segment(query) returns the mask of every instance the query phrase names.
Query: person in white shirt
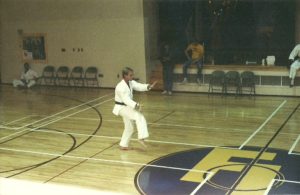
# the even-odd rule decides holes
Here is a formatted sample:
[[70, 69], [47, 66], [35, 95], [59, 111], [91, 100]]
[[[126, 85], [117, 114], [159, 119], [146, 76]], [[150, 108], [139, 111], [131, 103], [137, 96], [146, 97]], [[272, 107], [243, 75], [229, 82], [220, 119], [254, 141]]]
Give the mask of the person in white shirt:
[[141, 108], [141, 104], [133, 100], [133, 90], [140, 91], [148, 91], [152, 89], [155, 85], [156, 81], [152, 84], [143, 84], [133, 80], [134, 76], [134, 73], [132, 69], [127, 67], [122, 70], [122, 74], [123, 78], [117, 85], [115, 89], [115, 104], [113, 110], [114, 114], [123, 118], [124, 125], [124, 129], [121, 140], [119, 144], [122, 150], [129, 150], [129, 143], [133, 133], [134, 129], [134, 121], [137, 128], [138, 136], [138, 140], [145, 148], [146, 146], [144, 139], [149, 136], [146, 119], [140, 110]]
[[297, 44], [291, 52], [289, 56], [289, 60], [293, 61], [292, 62], [292, 64], [290, 66], [290, 70], [289, 77], [291, 80], [290, 87], [293, 87], [294, 85], [294, 80], [296, 76], [297, 72], [297, 71], [300, 67], [300, 44]]
[[38, 77], [38, 75], [35, 71], [31, 69], [28, 63], [25, 63], [24, 66], [24, 70], [21, 75], [21, 79], [19, 80], [15, 79], [14, 81], [13, 79], [13, 85], [14, 87], [18, 87], [18, 86], [30, 88], [36, 84], [36, 81]]

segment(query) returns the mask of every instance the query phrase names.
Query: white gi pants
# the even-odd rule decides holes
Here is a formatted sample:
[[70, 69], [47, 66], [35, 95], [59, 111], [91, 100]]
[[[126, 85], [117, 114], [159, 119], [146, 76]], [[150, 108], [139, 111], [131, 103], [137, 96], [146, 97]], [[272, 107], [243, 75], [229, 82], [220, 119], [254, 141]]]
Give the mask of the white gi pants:
[[124, 124], [124, 129], [122, 137], [119, 145], [122, 147], [128, 147], [132, 135], [134, 131], [134, 121], [136, 124], [138, 135], [138, 139], [143, 139], [149, 137], [149, 135], [147, 125], [145, 118], [142, 113], [128, 106], [123, 106], [125, 107], [121, 109], [119, 113], [120, 116], [122, 116]]
[[[20, 86], [24, 87], [22, 86], [25, 86], [25, 83], [21, 80], [13, 80], [13, 86], [15, 87]], [[29, 80], [27, 84], [28, 89], [29, 88], [35, 85], [36, 83], [36, 81], [34, 80]]]
[[289, 76], [291, 80], [292, 78], [292, 83], [297, 73], [297, 71], [300, 67], [300, 60], [297, 60], [295, 61], [291, 64], [290, 71], [290, 75]]

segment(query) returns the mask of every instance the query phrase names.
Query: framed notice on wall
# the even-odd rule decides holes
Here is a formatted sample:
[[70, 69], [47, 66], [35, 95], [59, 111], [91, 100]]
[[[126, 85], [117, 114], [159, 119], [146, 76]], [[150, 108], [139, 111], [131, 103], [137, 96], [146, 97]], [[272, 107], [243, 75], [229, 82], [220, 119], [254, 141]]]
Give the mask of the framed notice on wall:
[[25, 33], [27, 34], [22, 34], [22, 55], [23, 61], [34, 63], [46, 63], [47, 61], [46, 42], [46, 35], [42, 33]]

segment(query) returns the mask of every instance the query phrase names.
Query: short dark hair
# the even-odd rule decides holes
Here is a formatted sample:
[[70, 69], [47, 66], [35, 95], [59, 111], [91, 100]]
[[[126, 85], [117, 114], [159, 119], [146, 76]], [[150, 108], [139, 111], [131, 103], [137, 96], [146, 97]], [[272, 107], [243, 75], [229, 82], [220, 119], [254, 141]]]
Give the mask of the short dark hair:
[[26, 67], [30, 68], [30, 67], [29, 63], [25, 62], [27, 63], [24, 63], [24, 67]]
[[125, 67], [122, 71], [122, 76], [125, 77], [123, 76], [128, 75], [129, 72], [133, 72], [133, 69], [129, 67]]

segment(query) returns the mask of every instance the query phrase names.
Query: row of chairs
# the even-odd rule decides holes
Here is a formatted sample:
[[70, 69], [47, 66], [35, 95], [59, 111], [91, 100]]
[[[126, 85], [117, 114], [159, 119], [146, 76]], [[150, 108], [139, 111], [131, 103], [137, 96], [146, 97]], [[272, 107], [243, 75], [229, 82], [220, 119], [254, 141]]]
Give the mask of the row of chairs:
[[67, 66], [61, 66], [56, 69], [55, 67], [51, 65], [47, 65], [43, 70], [42, 76], [40, 79], [40, 84], [50, 85], [67, 86], [77, 86], [81, 87], [86, 86], [95, 86], [99, 87], [98, 76], [98, 69], [95, 67], [88, 67], [85, 71], [84, 68], [80, 66], [76, 66], [72, 68], [72, 69]]
[[240, 74], [239, 72], [235, 71], [229, 71], [225, 73], [224, 71], [217, 70], [213, 72], [212, 71], [211, 77], [209, 83], [209, 88], [208, 92], [210, 93], [214, 93], [214, 91], [218, 91], [222, 93], [222, 94], [226, 94], [231, 91], [235, 92], [236, 96], [238, 94], [243, 94], [244, 92], [248, 92], [251, 96], [251, 94], [255, 95], [256, 94], [255, 89], [255, 75], [253, 72], [249, 71], [245, 71]]

